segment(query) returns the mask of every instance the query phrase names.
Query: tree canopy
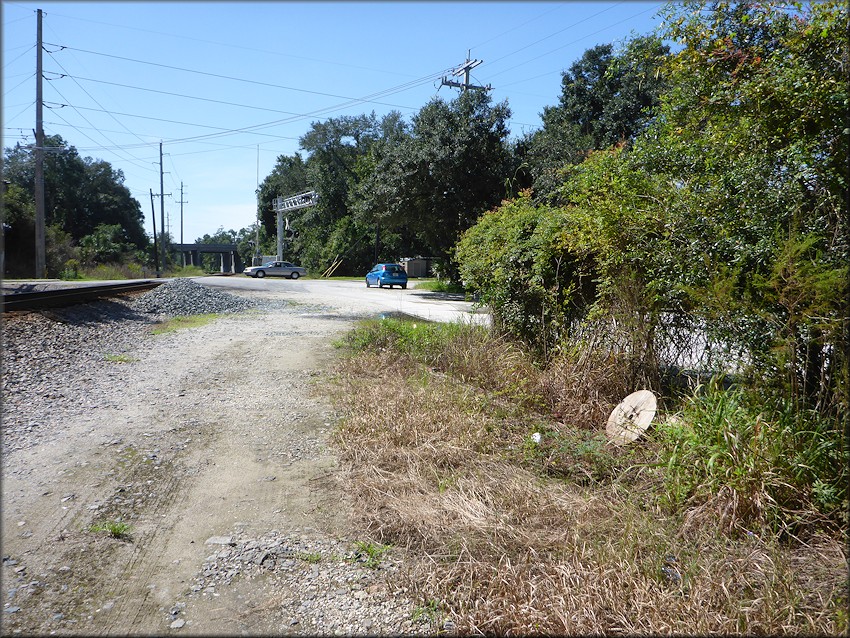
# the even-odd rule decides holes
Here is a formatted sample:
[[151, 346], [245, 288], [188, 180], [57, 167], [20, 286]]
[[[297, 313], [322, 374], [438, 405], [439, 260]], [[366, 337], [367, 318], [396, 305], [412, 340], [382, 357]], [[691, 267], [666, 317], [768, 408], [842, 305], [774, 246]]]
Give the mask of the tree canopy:
[[[106, 162], [89, 157], [81, 158], [77, 151], [58, 135], [45, 137], [45, 147], [51, 149], [44, 158], [45, 204], [45, 226], [54, 229], [48, 236], [55, 238], [60, 233], [75, 245], [104, 226], [114, 226], [120, 229], [119, 243], [127, 250], [141, 249], [149, 243], [143, 227], [144, 218], [139, 202], [131, 196], [129, 189], [124, 184], [124, 174]], [[13, 274], [29, 274], [34, 267], [34, 220], [35, 216], [34, 191], [35, 157], [30, 147], [18, 145], [4, 149], [4, 178], [11, 183], [5, 200], [6, 248], [6, 268]], [[56, 275], [64, 264], [48, 261], [48, 271]], [[48, 247], [48, 257], [52, 254]]]

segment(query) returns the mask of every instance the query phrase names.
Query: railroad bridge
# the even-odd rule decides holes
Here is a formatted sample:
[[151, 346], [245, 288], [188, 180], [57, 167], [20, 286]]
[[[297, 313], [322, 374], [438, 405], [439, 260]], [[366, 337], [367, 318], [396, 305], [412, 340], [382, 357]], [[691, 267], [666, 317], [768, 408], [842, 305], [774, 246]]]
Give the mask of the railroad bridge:
[[237, 273], [242, 272], [244, 268], [244, 264], [238, 252], [236, 244], [172, 244], [170, 248], [179, 252], [185, 257], [187, 265], [201, 266], [201, 260], [200, 255], [204, 253], [218, 254], [220, 258], [220, 272], [225, 273]]

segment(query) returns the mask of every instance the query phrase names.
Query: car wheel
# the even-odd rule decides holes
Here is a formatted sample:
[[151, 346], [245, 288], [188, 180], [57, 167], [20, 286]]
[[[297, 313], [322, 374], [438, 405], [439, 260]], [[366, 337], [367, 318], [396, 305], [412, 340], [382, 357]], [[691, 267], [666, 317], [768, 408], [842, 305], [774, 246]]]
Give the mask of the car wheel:
[[402, 289], [406, 289], [407, 287], [407, 285], [406, 284], [402, 284], [401, 287]]
[[298, 279], [300, 275], [299, 274], [298, 272], [292, 272], [290, 276], [290, 278], [294, 280]]
[[255, 276], [259, 278], [264, 278], [265, 276], [265, 272], [261, 270], [257, 272]]
[[366, 287], [369, 288], [371, 287], [371, 285], [367, 277], [365, 281], [366, 283]]
[[378, 286], [379, 288], [383, 288], [384, 286], [383, 282], [380, 280], [378, 280]]

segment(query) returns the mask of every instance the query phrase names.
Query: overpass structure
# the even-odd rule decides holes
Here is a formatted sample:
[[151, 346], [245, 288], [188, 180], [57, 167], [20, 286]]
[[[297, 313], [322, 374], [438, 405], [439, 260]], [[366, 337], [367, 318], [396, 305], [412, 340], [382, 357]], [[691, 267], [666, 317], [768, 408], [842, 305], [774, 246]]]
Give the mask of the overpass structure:
[[186, 259], [186, 265], [201, 266], [201, 259], [200, 255], [206, 253], [219, 255], [220, 272], [225, 273], [237, 273], [242, 272], [244, 268], [244, 264], [238, 252], [236, 244], [171, 244], [171, 249], [180, 252]]

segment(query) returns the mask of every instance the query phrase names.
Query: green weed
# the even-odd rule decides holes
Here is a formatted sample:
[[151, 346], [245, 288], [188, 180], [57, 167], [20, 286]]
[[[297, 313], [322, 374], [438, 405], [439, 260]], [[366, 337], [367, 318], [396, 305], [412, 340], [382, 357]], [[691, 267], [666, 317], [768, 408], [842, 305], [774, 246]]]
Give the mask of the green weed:
[[357, 541], [354, 543], [356, 552], [354, 556], [355, 560], [361, 561], [368, 567], [373, 569], [379, 567], [381, 561], [385, 554], [389, 551], [390, 547], [386, 545], [364, 541]]
[[427, 599], [423, 605], [415, 607], [412, 614], [412, 619], [415, 623], [421, 620], [426, 620], [434, 625], [439, 619], [440, 615], [440, 606], [437, 600], [431, 599]]
[[151, 331], [156, 335], [163, 334], [186, 328], [192, 328], [204, 326], [220, 316], [217, 314], [199, 314], [201, 315], [177, 316], [165, 321]]
[[746, 527], [766, 523], [776, 531], [798, 526], [802, 518], [833, 517], [838, 523], [847, 506], [848, 457], [839, 425], [813, 412], [801, 411], [787, 401], [759, 404], [742, 388], [721, 389], [718, 380], [714, 380], [686, 401], [681, 419], [663, 423], [657, 428], [662, 444], [661, 457], [666, 470], [665, 477], [666, 498], [672, 506], [713, 504], [723, 509], [722, 517], [729, 526], [739, 523]]
[[305, 562], [313, 564], [321, 562], [322, 558], [321, 554], [318, 552], [297, 552], [295, 555], [296, 558]]
[[114, 539], [126, 540], [130, 538], [132, 527], [126, 523], [118, 521], [105, 521], [93, 524], [89, 527], [89, 531], [95, 533], [105, 532]]
[[106, 354], [105, 359], [110, 362], [119, 363], [130, 363], [138, 361], [138, 359], [125, 354]]

